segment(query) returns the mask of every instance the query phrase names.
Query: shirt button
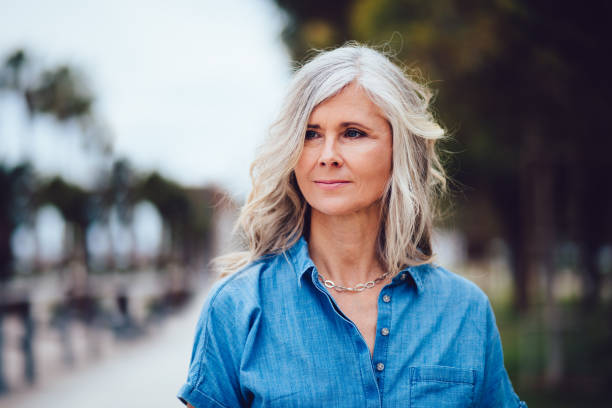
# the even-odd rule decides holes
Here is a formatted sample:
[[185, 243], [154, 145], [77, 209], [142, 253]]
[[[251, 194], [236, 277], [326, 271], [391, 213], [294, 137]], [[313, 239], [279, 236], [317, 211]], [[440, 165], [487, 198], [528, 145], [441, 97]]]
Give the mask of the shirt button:
[[377, 362], [376, 368], [378, 372], [383, 371], [385, 367], [383, 363], [379, 362], [378, 364]]
[[403, 272], [400, 276], [400, 280], [404, 281], [406, 278], [406, 274], [404, 273]]
[[390, 302], [391, 298], [390, 296], [385, 294], [383, 297], [383, 301], [386, 303]]
[[381, 334], [384, 336], [387, 336], [389, 333], [389, 329], [385, 327], [386, 328], [382, 328], [381, 330]]

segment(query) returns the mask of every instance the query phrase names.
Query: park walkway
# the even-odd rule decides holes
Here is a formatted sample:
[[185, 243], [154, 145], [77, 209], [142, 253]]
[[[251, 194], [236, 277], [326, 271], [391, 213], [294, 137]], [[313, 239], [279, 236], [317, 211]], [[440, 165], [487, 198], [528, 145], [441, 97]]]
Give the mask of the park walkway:
[[113, 354], [99, 361], [77, 369], [23, 391], [17, 392], [0, 398], [0, 408], [30, 408], [53, 407], [70, 408], [85, 407], [89, 408], [116, 407], [180, 407], [181, 403], [175, 396], [186, 377], [195, 325], [209, 285], [206, 285], [181, 312], [167, 318], [151, 336], [121, 345]]

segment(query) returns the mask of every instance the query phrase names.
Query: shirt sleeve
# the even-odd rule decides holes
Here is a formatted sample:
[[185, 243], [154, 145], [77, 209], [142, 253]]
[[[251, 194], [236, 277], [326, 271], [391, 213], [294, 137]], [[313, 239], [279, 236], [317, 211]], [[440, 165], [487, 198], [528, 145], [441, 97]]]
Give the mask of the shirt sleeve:
[[486, 407], [507, 408], [527, 408], [526, 403], [520, 400], [514, 390], [504, 365], [502, 345], [494, 314], [489, 302], [487, 300], [486, 334], [487, 338], [482, 390], [481, 388], [480, 399], [476, 406], [484, 408]]
[[196, 408], [212, 407], [217, 408], [225, 408], [245, 406], [247, 402], [241, 392], [238, 377], [240, 361], [244, 344], [244, 331], [237, 322], [237, 310], [240, 306], [222, 288], [212, 289], [204, 305], [197, 325], [190, 363], [187, 381], [180, 389], [177, 396], [184, 404], [189, 403]]

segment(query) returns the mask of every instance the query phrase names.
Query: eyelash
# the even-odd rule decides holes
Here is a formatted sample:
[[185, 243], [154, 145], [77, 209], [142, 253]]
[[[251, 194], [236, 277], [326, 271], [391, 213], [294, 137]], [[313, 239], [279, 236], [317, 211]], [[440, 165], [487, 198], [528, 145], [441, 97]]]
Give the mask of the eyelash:
[[316, 132], [312, 130], [307, 130], [305, 135], [305, 139], [308, 140], [314, 139], [317, 135], [318, 136], [317, 132]]
[[[367, 135], [366, 134], [365, 132], [353, 128], [350, 128], [345, 131], [344, 135], [350, 138], [359, 138]], [[356, 133], [356, 136], [348, 136], [349, 132], [354, 133]]]
[[[356, 139], [365, 136], [367, 134], [362, 131], [353, 128], [349, 128], [344, 131], [344, 136], [350, 139]], [[317, 132], [313, 130], [307, 130], [305, 136], [306, 140], [310, 140], [315, 138], [319, 136]], [[349, 133], [355, 134], [353, 136], [349, 136]]]

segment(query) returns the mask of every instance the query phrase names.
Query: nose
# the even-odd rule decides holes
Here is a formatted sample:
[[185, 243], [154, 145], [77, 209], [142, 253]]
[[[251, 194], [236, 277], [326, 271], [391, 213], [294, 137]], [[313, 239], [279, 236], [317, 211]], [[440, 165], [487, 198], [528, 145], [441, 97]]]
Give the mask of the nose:
[[325, 141], [321, 153], [319, 160], [319, 166], [324, 167], [341, 167], [343, 164], [343, 160], [342, 160], [337, 148], [337, 143], [334, 137], [328, 137]]

